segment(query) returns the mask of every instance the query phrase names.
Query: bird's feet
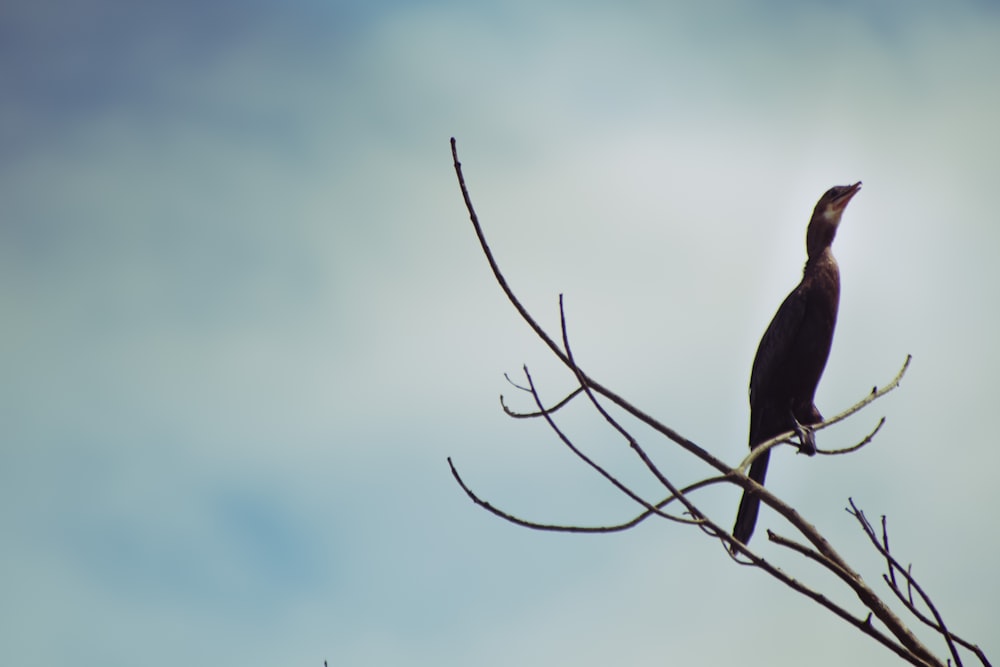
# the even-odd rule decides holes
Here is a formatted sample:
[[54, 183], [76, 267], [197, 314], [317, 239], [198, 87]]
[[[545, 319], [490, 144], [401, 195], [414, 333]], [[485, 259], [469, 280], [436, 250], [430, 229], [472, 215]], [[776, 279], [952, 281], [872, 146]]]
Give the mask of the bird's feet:
[[813, 456], [817, 453], [817, 448], [814, 430], [810, 427], [800, 423], [792, 413], [791, 417], [794, 429], [800, 440], [799, 453]]

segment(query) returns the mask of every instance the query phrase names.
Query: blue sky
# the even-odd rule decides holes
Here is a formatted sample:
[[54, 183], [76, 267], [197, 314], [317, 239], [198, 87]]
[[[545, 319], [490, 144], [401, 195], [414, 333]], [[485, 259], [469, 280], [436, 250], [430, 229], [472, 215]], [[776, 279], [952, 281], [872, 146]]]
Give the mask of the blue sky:
[[[759, 336], [802, 268], [807, 215], [827, 186], [863, 180], [834, 245], [843, 272], [842, 314], [818, 406], [831, 415], [893, 376], [908, 352], [915, 360], [900, 390], [848, 424], [820, 434], [821, 447], [850, 445], [884, 413], [889, 422], [874, 444], [854, 456], [805, 460], [782, 451], [773, 457], [768, 486], [799, 507], [877, 587], [881, 566], [843, 509], [850, 495], [873, 517], [888, 513], [894, 547], [932, 593], [954, 629], [997, 655], [996, 466], [1000, 463], [990, 420], [997, 400], [1000, 281], [997, 212], [1000, 10], [994, 2], [918, 3], [579, 3], [7, 3], [0, 13], [0, 305], [3, 311], [0, 496], [0, 661], [5, 664], [468, 665], [718, 664], [740, 652], [746, 665], [868, 664], [889, 659], [884, 649], [756, 572], [731, 566], [722, 549], [693, 530], [650, 523], [629, 534], [598, 537], [539, 534], [508, 525], [472, 506], [447, 473], [450, 454], [473, 486], [498, 505], [545, 522], [603, 523], [629, 517], [636, 509], [572, 459], [541, 424], [506, 419], [496, 395], [528, 407], [502, 377], [527, 364], [549, 399], [572, 387], [493, 285], [467, 221], [451, 167], [448, 138], [456, 135], [474, 200], [507, 277], [547, 327], [557, 324], [556, 297], [564, 292], [577, 356], [590, 373], [727, 461], [745, 456], [748, 374]], [[641, 490], [658, 495], [628, 451], [581, 408], [564, 422], [587, 449]], [[639, 431], [679, 482], [708, 473]], [[722, 489], [702, 499], [716, 520], [729, 525], [739, 495]], [[831, 583], [757, 538], [760, 549], [806, 581]], [[767, 511], [761, 527], [782, 528]]]

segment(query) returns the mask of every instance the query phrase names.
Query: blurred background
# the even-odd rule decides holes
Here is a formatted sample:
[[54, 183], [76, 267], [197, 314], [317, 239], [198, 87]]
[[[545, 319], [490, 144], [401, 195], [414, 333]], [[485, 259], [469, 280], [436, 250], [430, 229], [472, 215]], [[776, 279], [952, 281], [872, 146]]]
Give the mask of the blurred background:
[[[555, 401], [574, 385], [499, 293], [473, 235], [453, 173], [448, 141], [454, 135], [478, 212], [507, 278], [544, 325], [557, 332], [557, 295], [563, 292], [575, 354], [591, 375], [728, 462], [746, 456], [747, 386], [755, 348], [772, 314], [802, 273], [806, 222], [827, 187], [863, 180], [834, 244], [843, 279], [840, 321], [817, 405], [832, 415], [892, 378], [909, 353], [915, 360], [900, 389], [847, 423], [819, 434], [821, 448], [848, 447], [885, 415], [889, 421], [874, 443], [852, 456], [805, 458], [783, 449], [773, 456], [767, 485], [799, 508], [882, 593], [881, 562], [844, 508], [850, 496], [875, 520], [887, 513], [893, 548], [934, 597], [951, 628], [998, 658], [997, 450], [990, 416], [998, 399], [1000, 296], [998, 205], [1000, 6], [994, 1], [669, 3], [523, 2], [153, 2], [14, 2], [0, 8], [0, 424], [0, 663], [23, 665], [596, 665], [831, 665], [889, 663], [887, 650], [756, 570], [732, 566], [722, 547], [691, 528], [651, 521], [625, 534], [594, 536], [536, 533], [507, 524], [471, 504], [448, 473], [450, 455], [471, 486], [497, 505], [533, 520], [591, 525], [626, 520], [638, 509], [570, 455], [542, 423], [503, 416], [497, 396], [526, 411], [532, 401], [504, 380], [527, 364], [545, 399]], [[568, 409], [560, 422], [585, 450], [652, 500], [662, 495], [625, 445], [581, 404]], [[763, 511], [754, 544], [764, 555], [860, 614], [860, 605], [823, 574], [765, 542], [765, 528], [790, 533], [774, 512]], [[710, 472], [639, 427], [634, 433], [679, 485]], [[717, 522], [731, 526], [739, 493], [719, 487], [698, 497]]]

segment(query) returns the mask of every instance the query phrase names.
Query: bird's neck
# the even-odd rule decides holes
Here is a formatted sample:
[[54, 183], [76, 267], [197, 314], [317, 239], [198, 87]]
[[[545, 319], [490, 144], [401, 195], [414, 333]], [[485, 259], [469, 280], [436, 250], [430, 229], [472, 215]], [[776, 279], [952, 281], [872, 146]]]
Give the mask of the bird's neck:
[[814, 214], [807, 229], [806, 247], [810, 262], [821, 255], [829, 253], [836, 234], [839, 219], [832, 219], [826, 213]]
[[810, 253], [804, 268], [804, 275], [807, 276], [828, 278], [839, 282], [839, 267], [830, 246], [828, 245], [814, 253]]

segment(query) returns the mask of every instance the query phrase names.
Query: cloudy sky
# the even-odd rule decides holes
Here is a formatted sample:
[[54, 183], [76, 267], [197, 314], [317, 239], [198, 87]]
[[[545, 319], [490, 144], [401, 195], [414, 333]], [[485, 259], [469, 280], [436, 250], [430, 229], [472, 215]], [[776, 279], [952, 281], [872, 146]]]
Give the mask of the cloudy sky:
[[[505, 418], [496, 397], [527, 410], [531, 402], [503, 379], [527, 364], [545, 397], [554, 401], [573, 386], [501, 296], [477, 247], [452, 172], [448, 140], [455, 136], [479, 213], [510, 282], [546, 327], [557, 324], [557, 295], [563, 292], [576, 355], [591, 374], [728, 462], [745, 456], [749, 367], [761, 332], [802, 269], [807, 216], [825, 188], [862, 179], [865, 187], [849, 206], [835, 247], [844, 279], [839, 327], [817, 404], [831, 415], [892, 378], [908, 353], [915, 359], [900, 389], [850, 422], [819, 434], [822, 448], [851, 445], [884, 414], [889, 421], [875, 443], [851, 457], [805, 459], [783, 450], [773, 456], [768, 485], [802, 511], [881, 592], [880, 563], [843, 507], [851, 496], [874, 518], [888, 514], [893, 547], [932, 593], [953, 629], [1000, 656], [995, 428], [1000, 330], [1000, 235], [996, 198], [1000, 176], [1000, 6], [992, 0], [937, 2], [569, 3], [505, 2], [56, 2], [6, 2], [0, 13], [0, 369], [0, 530], [0, 663], [24, 665], [545, 665], [828, 665], [889, 663], [891, 653], [757, 571], [733, 566], [720, 546], [693, 530], [654, 521], [624, 535], [580, 536], [529, 532], [472, 506], [449, 475], [447, 455], [491, 502], [538, 521], [595, 524], [628, 519], [637, 508], [569, 455], [542, 423]], [[588, 451], [652, 499], [660, 494], [624, 445], [580, 404], [561, 422]], [[789, 571], [860, 613], [860, 606], [827, 577], [766, 543], [761, 528], [788, 528], [765, 510], [754, 545]], [[636, 433], [678, 484], [709, 473], [639, 428]], [[699, 497], [715, 520], [730, 525], [739, 494], [718, 488]]]

